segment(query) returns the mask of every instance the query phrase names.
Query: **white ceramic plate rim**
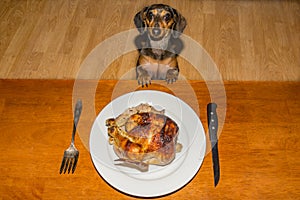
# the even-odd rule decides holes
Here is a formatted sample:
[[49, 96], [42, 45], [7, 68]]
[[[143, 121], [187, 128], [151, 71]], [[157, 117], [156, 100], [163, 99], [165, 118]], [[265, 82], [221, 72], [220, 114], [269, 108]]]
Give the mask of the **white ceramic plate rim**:
[[[206, 147], [206, 140], [204, 130], [199, 118], [192, 108], [180, 99], [170, 94], [158, 91], [147, 90], [143, 90], [125, 94], [115, 99], [106, 106], [98, 115], [92, 127], [90, 137], [90, 151], [92, 160], [96, 169], [102, 178], [109, 184], [116, 189], [124, 193], [135, 196], [144, 197], [155, 197], [168, 194], [178, 190], [191, 181], [198, 171], [204, 159]], [[157, 108], [157, 104], [166, 110], [166, 115], [171, 117], [179, 126], [179, 131], [182, 126], [187, 133], [184, 135], [179, 134], [178, 143], [185, 139], [179, 137], [188, 136], [190, 141], [186, 141], [188, 145], [183, 144], [185, 148], [181, 154], [176, 156], [175, 160], [169, 165], [161, 167], [151, 165], [149, 172], [139, 172], [125, 169], [112, 165], [114, 158], [111, 157], [115, 155], [113, 152], [112, 146], [108, 145], [108, 139], [107, 132], [104, 121], [108, 118], [115, 117], [129, 107], [135, 106], [141, 103], [148, 103]], [[189, 116], [188, 120], [179, 119], [185, 116]], [[110, 164], [102, 161], [107, 160]], [[193, 132], [191, 135], [185, 135], [190, 133]]]

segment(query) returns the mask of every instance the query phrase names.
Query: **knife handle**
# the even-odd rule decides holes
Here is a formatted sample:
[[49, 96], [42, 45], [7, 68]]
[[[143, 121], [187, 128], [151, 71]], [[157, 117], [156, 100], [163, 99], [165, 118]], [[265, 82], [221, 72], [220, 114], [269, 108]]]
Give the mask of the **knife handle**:
[[218, 126], [218, 119], [216, 110], [217, 106], [217, 104], [215, 103], [209, 103], [207, 106], [207, 112], [208, 126], [210, 138], [213, 147], [217, 142], [218, 138], [218, 136], [217, 138]]

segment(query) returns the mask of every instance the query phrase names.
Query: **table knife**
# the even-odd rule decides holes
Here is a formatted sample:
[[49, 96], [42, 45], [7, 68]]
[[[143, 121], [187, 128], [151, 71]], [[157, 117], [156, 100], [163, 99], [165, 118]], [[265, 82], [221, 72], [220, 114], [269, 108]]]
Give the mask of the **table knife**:
[[218, 144], [218, 138], [217, 134], [218, 130], [218, 119], [216, 110], [217, 106], [217, 104], [213, 103], [209, 103], [207, 106], [207, 111], [208, 127], [210, 140], [212, 148], [212, 156], [213, 164], [214, 180], [214, 184], [216, 188], [220, 178], [220, 167], [219, 163]]

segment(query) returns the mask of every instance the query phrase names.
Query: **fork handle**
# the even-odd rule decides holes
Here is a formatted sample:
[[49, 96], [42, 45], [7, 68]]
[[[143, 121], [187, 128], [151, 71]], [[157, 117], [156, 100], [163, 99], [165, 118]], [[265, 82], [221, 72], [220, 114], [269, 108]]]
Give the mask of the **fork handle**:
[[74, 114], [73, 132], [72, 133], [72, 141], [70, 141], [74, 144], [76, 130], [79, 119], [81, 114], [82, 108], [82, 103], [81, 99], [78, 99], [75, 107]]

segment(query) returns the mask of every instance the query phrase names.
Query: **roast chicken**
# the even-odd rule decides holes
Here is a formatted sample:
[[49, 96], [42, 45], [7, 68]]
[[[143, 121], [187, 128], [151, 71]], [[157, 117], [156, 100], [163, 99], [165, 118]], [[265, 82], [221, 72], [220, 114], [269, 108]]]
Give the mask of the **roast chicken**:
[[106, 124], [109, 137], [109, 144], [113, 145], [114, 151], [119, 158], [117, 159], [115, 164], [137, 168], [141, 171], [148, 171], [148, 167], [150, 164], [155, 165], [167, 165], [173, 161], [176, 153], [181, 151], [182, 145], [177, 142], [177, 138], [179, 129], [178, 125], [170, 118], [164, 114], [164, 110], [159, 111], [150, 105], [144, 103], [135, 107], [129, 108], [126, 110], [116, 118], [111, 118], [106, 120]]

